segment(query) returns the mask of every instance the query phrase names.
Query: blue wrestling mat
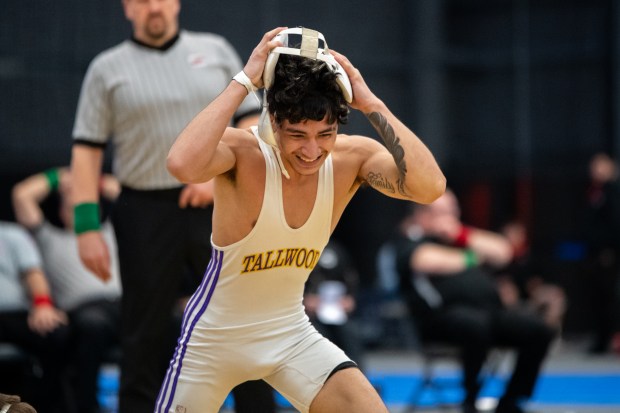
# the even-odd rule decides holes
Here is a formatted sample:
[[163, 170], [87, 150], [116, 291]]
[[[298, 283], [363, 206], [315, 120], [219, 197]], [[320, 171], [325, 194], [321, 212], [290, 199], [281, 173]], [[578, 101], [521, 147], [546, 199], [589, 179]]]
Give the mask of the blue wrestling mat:
[[[544, 373], [540, 377], [531, 402], [542, 405], [574, 405], [616, 407], [620, 413], [620, 371], [610, 373], [578, 372]], [[421, 378], [418, 374], [371, 372], [367, 376], [380, 393], [384, 401], [389, 405], [397, 405], [401, 406], [410, 404], [415, 391], [421, 385]], [[440, 401], [444, 403], [459, 403], [463, 396], [463, 392], [459, 385], [461, 376], [457, 373], [447, 372], [434, 377], [441, 389], [425, 389], [417, 400], [420, 406], [433, 406]], [[118, 390], [118, 370], [102, 371], [99, 382], [99, 398], [108, 413], [114, 413], [116, 409], [116, 394]], [[481, 392], [481, 397], [497, 398], [503, 391], [507, 378], [500, 376], [488, 380]], [[280, 394], [276, 395], [278, 405], [282, 407], [290, 407], [289, 403]], [[232, 396], [228, 396], [223, 409], [234, 409], [234, 402]]]

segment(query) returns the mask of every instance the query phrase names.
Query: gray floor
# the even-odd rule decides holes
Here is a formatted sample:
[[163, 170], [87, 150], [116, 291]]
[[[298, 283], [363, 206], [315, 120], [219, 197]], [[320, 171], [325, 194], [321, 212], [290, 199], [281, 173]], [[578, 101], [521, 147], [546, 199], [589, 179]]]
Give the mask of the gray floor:
[[[581, 371], [590, 373], [595, 372], [603, 374], [608, 373], [620, 373], [620, 354], [590, 355], [585, 349], [586, 345], [580, 339], [571, 341], [558, 341], [554, 346], [543, 368], [544, 372], [549, 373], [574, 372]], [[415, 352], [389, 351], [371, 353], [367, 354], [367, 368], [376, 371], [403, 372], [419, 371], [421, 364], [421, 357]], [[620, 406], [614, 406], [606, 407], [581, 405], [577, 406], [563, 405], [538, 405], [533, 402], [526, 406], [531, 413], [620, 413]], [[427, 413], [460, 413], [460, 409], [426, 409], [415, 409], [414, 412]], [[507, 371], [513, 362], [511, 353], [503, 356], [499, 371]], [[493, 412], [494, 400], [488, 400], [481, 403], [481, 412]], [[412, 412], [405, 406], [399, 406], [389, 405], [390, 413], [399, 413]], [[445, 360], [440, 367], [449, 370], [457, 369], [458, 365], [452, 360]], [[485, 402], [488, 408], [484, 409]]]
[[[544, 366], [544, 371], [548, 373], [573, 372], [577, 371], [608, 373], [620, 373], [620, 355], [610, 354], [599, 356], [589, 355], [585, 350], [584, 343], [577, 341], [564, 341], [556, 343]], [[365, 361], [366, 370], [374, 372], [397, 373], [419, 372], [421, 368], [421, 356], [415, 351], [391, 350], [368, 352]], [[533, 413], [620, 413], [620, 406], [614, 406], [604, 407], [600, 406], [538, 405], [531, 403], [526, 407]], [[460, 409], [452, 408], [438, 409], [433, 407], [413, 410], [422, 413], [460, 413]], [[504, 355], [500, 367], [500, 371], [509, 369], [512, 362], [511, 353]], [[447, 359], [441, 362], [438, 367], [448, 370], [459, 369], [455, 362]], [[387, 405], [391, 413], [405, 413], [410, 411], [407, 406]], [[480, 408], [484, 407], [485, 401], [487, 409], [480, 411], [491, 413], [495, 401], [491, 400], [482, 401]], [[289, 409], [282, 409], [279, 413], [288, 413], [294, 411]], [[220, 413], [235, 413], [230, 410], [225, 409]]]
[[[584, 343], [573, 341], [558, 341], [553, 346], [543, 368], [546, 371], [554, 372], [575, 371], [620, 372], [620, 355], [610, 353], [603, 355], [591, 355], [586, 352]], [[421, 356], [415, 351], [394, 350], [390, 351], [368, 352], [366, 359], [366, 369], [395, 372], [405, 372], [419, 369], [421, 365]], [[451, 369], [458, 367], [453, 360], [446, 360], [440, 366]], [[507, 357], [502, 368], [506, 368], [511, 360]]]

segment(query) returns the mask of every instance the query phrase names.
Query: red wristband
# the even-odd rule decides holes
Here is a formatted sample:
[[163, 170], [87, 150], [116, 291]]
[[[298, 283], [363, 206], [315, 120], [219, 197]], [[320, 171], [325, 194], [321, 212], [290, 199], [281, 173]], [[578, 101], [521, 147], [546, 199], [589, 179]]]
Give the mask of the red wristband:
[[458, 234], [454, 240], [453, 244], [457, 247], [465, 247], [468, 245], [470, 230], [467, 226], [462, 226], [459, 233]]
[[38, 295], [33, 298], [33, 303], [35, 307], [46, 305], [53, 306], [53, 302], [50, 296], [48, 295]]

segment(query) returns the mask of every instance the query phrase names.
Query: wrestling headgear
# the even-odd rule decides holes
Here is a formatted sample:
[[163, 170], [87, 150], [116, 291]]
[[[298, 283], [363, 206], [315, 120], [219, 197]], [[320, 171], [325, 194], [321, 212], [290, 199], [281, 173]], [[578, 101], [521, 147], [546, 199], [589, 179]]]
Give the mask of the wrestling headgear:
[[[322, 61], [326, 63], [328, 68], [337, 75], [336, 81], [346, 101], [350, 103], [352, 100], [352, 89], [348, 76], [344, 70], [329, 51], [327, 44], [323, 35], [315, 30], [299, 27], [296, 28], [286, 29], [277, 34], [273, 39], [282, 42], [283, 46], [272, 49], [268, 55], [263, 73], [263, 81], [265, 90], [263, 96], [263, 108], [258, 125], [258, 132], [260, 137], [268, 144], [277, 148], [277, 144], [272, 127], [270, 119], [266, 97], [268, 91], [273, 84], [275, 75], [275, 69], [279, 56], [282, 54], [294, 55]], [[296, 45], [289, 43], [289, 35], [298, 35], [293, 37], [301, 37], [301, 43]]]

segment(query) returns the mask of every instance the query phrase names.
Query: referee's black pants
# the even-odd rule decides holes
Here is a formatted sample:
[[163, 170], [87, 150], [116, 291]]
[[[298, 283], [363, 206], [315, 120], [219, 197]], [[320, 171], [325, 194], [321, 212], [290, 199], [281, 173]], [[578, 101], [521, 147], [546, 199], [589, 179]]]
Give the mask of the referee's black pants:
[[[209, 262], [211, 250], [212, 207], [179, 209], [178, 202], [181, 188], [155, 191], [140, 191], [124, 187], [112, 211], [112, 218], [116, 235], [123, 292], [121, 318], [121, 343], [122, 351], [119, 399], [119, 413], [152, 413], [169, 362], [173, 354], [180, 327], [173, 317], [174, 307], [185, 291], [192, 293], [199, 284]], [[261, 387], [262, 393], [269, 392], [268, 402], [273, 404], [270, 388], [266, 384]], [[188, 280], [189, 285], [183, 285]]]
[[73, 379], [74, 389], [74, 398], [78, 413], [94, 413], [99, 411], [99, 405], [97, 397], [98, 385], [98, 378], [101, 366], [110, 354], [112, 349], [118, 346], [119, 335], [120, 305], [119, 300], [110, 300], [103, 298], [85, 302], [68, 312], [70, 329], [72, 333], [71, 359], [75, 371]]
[[116, 235], [123, 292], [121, 310], [121, 375], [119, 397], [119, 413], [152, 413], [159, 390], [174, 349], [174, 341], [180, 332], [174, 331], [173, 309], [181, 295], [182, 280], [189, 275], [192, 283], [197, 286], [210, 258], [211, 209], [182, 208], [177, 207], [181, 189], [139, 191], [124, 187], [121, 194], [113, 208], [112, 217]]

